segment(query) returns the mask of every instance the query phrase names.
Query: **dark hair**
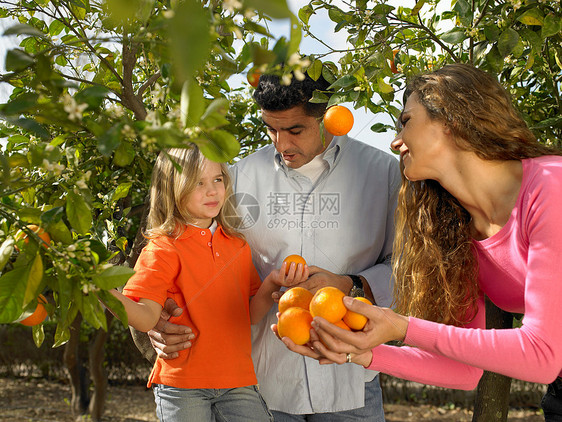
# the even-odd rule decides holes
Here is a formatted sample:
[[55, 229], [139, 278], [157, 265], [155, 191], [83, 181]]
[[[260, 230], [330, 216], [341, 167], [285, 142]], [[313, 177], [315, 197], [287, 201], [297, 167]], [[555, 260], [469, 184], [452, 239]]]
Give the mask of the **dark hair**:
[[309, 101], [312, 97], [315, 90], [326, 91], [330, 84], [322, 76], [316, 81], [311, 78], [305, 71], [303, 80], [298, 80], [293, 73], [290, 85], [283, 85], [278, 75], [266, 74], [261, 75], [258, 85], [254, 92], [253, 97], [261, 109], [271, 111], [281, 111], [302, 105], [307, 115], [315, 117], [322, 117], [325, 112], [327, 107], [327, 103], [312, 103]]

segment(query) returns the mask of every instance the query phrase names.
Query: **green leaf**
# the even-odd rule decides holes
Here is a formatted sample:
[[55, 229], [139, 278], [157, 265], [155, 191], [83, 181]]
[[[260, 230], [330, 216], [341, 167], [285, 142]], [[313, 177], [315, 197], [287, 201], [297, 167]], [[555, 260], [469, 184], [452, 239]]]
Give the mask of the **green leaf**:
[[97, 86], [92, 86], [84, 89], [76, 94], [75, 99], [78, 104], [84, 103], [88, 104], [92, 108], [96, 108], [101, 106], [104, 100], [111, 91], [105, 87]]
[[314, 61], [309, 67], [307, 70], [308, 75], [315, 81], [317, 81], [320, 77], [322, 75], [322, 71], [323, 65], [321, 61], [322, 60], [314, 60]]
[[99, 298], [104, 304], [107, 308], [111, 310], [111, 312], [115, 314], [119, 320], [123, 323], [124, 327], [128, 327], [128, 317], [124, 307], [122, 303], [109, 292], [101, 290], [101, 291], [96, 292]]
[[70, 337], [70, 331], [68, 326], [63, 326], [60, 322], [57, 326], [54, 337], [54, 341], [53, 348], [62, 346], [63, 345], [69, 341]]
[[445, 42], [451, 44], [458, 44], [468, 38], [463, 29], [459, 28], [455, 28], [443, 34], [442, 34], [440, 38]]
[[205, 101], [202, 88], [199, 85], [194, 79], [190, 79], [184, 83], [182, 88], [180, 106], [182, 123], [184, 127], [192, 127], [198, 124], [205, 110]]
[[32, 327], [32, 336], [35, 344], [38, 349], [42, 344], [45, 338], [44, 327], [43, 329], [44, 325], [43, 324], [39, 324]]
[[123, 123], [117, 123], [108, 130], [103, 133], [98, 139], [98, 143], [97, 148], [102, 154], [107, 156], [111, 154], [120, 143], [121, 131], [123, 127]]
[[185, 0], [180, 2], [168, 24], [168, 37], [170, 41], [171, 53], [174, 58], [174, 68], [178, 76], [180, 83], [192, 77], [195, 71], [201, 67], [206, 61], [210, 53], [211, 44], [209, 23], [207, 14], [198, 0]]
[[17, 24], [12, 26], [4, 31], [4, 36], [11, 35], [27, 35], [41, 37], [45, 37], [44, 33], [32, 26], [24, 24]]
[[15, 268], [15, 269], [4, 274], [0, 278], [0, 323], [9, 323], [15, 321], [21, 314], [23, 307], [23, 303], [26, 285], [21, 280], [25, 280], [28, 272], [28, 267], [24, 266]]
[[312, 98], [308, 102], [315, 103], [326, 103], [329, 101], [330, 97], [324, 93], [318, 90], [314, 90]]
[[199, 138], [194, 141], [198, 146], [203, 154], [209, 159], [216, 162], [226, 162], [231, 160], [238, 155], [240, 148], [240, 144], [232, 134], [226, 131], [220, 130], [215, 130], [206, 134], [206, 138]]
[[125, 167], [131, 164], [135, 157], [136, 153], [133, 147], [130, 142], [123, 141], [117, 148], [114, 153], [113, 162], [116, 165], [120, 167]]
[[313, 7], [309, 4], [307, 4], [299, 10], [298, 15], [298, 16], [305, 25], [308, 25], [310, 17], [314, 12], [314, 11]]
[[290, 40], [288, 46], [288, 51], [287, 55], [289, 56], [293, 54], [298, 52], [300, 44], [302, 37], [302, 31], [301, 26], [298, 20], [295, 16], [291, 14], [290, 20], [291, 24], [290, 35]]
[[486, 56], [486, 60], [487, 62], [493, 70], [495, 72], [500, 72], [503, 67], [504, 62], [502, 56], [499, 52], [497, 46], [494, 46], [489, 52]]
[[379, 92], [383, 93], [384, 94], [388, 94], [394, 92], [394, 89], [390, 84], [386, 83], [382, 78], [378, 80], [378, 84]]
[[89, 230], [92, 224], [92, 218], [91, 209], [82, 196], [72, 191], [68, 191], [66, 201], [66, 215], [73, 229], [79, 234], [86, 234]]
[[486, 25], [483, 30], [485, 36], [487, 40], [494, 42], [495, 41], [499, 38], [500, 32], [499, 28], [494, 24], [489, 24], [491, 25]]
[[519, 39], [519, 35], [518, 32], [511, 28], [508, 28], [501, 34], [498, 40], [498, 45], [497, 43], [498, 50], [502, 57], [508, 56], [513, 50], [518, 43]]
[[128, 195], [129, 191], [132, 186], [132, 182], [127, 182], [119, 185], [117, 187], [112, 193], [111, 196], [111, 203], [116, 203], [119, 199], [124, 198]]
[[339, 88], [346, 88], [350, 86], [355, 85], [357, 81], [355, 77], [352, 75], [345, 75], [337, 80], [332, 84], [328, 87], [328, 90], [331, 90]]
[[24, 295], [23, 307], [26, 307], [30, 303], [36, 299], [40, 292], [41, 288], [41, 282], [43, 278], [44, 269], [42, 259], [40, 254], [37, 254], [35, 258], [29, 266], [25, 284], [26, 288]]
[[376, 133], [383, 133], [390, 129], [394, 129], [393, 128], [392, 126], [381, 123], [377, 123], [372, 126], [371, 125], [371, 130]]
[[28, 67], [34, 63], [34, 58], [22, 50], [16, 49], [12, 49], [7, 52], [5, 64], [6, 71], [10, 72], [13, 71], [19, 71], [24, 69]]
[[557, 34], [561, 31], [562, 27], [562, 21], [558, 15], [558, 17], [551, 13], [546, 16], [543, 23], [542, 32], [542, 37], [544, 38], [553, 36]]
[[535, 52], [540, 53], [543, 46], [543, 40], [540, 34], [528, 28], [524, 28], [524, 29], [520, 31], [521, 36], [522, 36], [527, 40], [531, 47]]
[[37, 102], [39, 95], [33, 92], [24, 92], [24, 93], [9, 101], [5, 106], [3, 110], [5, 115], [11, 115], [15, 114], [18, 115], [30, 109], [37, 107]]
[[[64, 245], [68, 245], [68, 244], [72, 243], [72, 235], [70, 231], [62, 219], [57, 221], [48, 223], [46, 225], [46, 229], [50, 235], [52, 240], [56, 242], [60, 242]], [[61, 209], [63, 207], [56, 207]]]
[[282, 19], [291, 17], [291, 12], [287, 5], [286, 0], [269, 0], [265, 1], [261, 0], [246, 0], [245, 4], [250, 7], [252, 7], [275, 19]]
[[92, 278], [93, 283], [98, 287], [104, 290], [108, 290], [116, 288], [125, 285], [128, 280], [135, 272], [133, 269], [127, 267], [121, 266], [114, 266], [105, 270], [101, 273], [93, 277]]
[[539, 8], [534, 7], [529, 9], [517, 18], [517, 20], [524, 24], [529, 25], [537, 25], [542, 26], [543, 24], [544, 16]]

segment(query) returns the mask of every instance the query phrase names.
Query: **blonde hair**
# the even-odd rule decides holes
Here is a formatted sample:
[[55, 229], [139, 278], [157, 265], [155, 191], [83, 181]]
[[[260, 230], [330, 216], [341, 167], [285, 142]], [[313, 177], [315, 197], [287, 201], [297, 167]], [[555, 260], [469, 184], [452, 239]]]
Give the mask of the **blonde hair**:
[[[148, 238], [154, 238], [160, 236], [178, 237], [183, 233], [185, 224], [194, 223], [196, 219], [189, 214], [184, 205], [186, 199], [194, 190], [201, 177], [202, 168], [206, 159], [195, 144], [185, 148], [174, 148], [165, 150], [160, 153], [156, 161], [153, 169], [150, 192], [150, 208], [147, 220], [147, 228], [144, 235]], [[232, 182], [226, 164], [220, 162], [225, 188], [225, 202], [215, 220], [222, 226], [226, 234], [243, 238], [234, 228], [232, 224], [235, 214], [235, 205], [232, 201]]]
[[[479, 294], [477, 261], [471, 234], [471, 216], [452, 195], [437, 182], [432, 180], [409, 182], [402, 174], [402, 185], [400, 190], [397, 209], [393, 261], [393, 270], [395, 277], [395, 303], [397, 312], [433, 321], [460, 326], [465, 324], [473, 318], [477, 310], [476, 304]], [[546, 155], [560, 154], [560, 150], [555, 150], [539, 143], [515, 109], [507, 92], [492, 76], [470, 65], [453, 63], [431, 73], [418, 76], [410, 82], [404, 94], [405, 98], [415, 93], [420, 104], [424, 106], [431, 119], [442, 122], [451, 130], [454, 140], [461, 149], [473, 152], [484, 160], [518, 160]]]

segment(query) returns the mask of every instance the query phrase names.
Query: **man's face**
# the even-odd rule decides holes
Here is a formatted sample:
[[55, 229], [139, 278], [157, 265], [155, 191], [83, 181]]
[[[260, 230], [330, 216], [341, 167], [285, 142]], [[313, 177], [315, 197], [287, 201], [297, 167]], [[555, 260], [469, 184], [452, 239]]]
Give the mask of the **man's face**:
[[323, 145], [320, 130], [320, 122], [317, 118], [307, 115], [304, 110], [303, 106], [297, 106], [295, 107], [281, 111], [274, 111], [262, 110], [262, 119], [266, 126], [269, 135], [276, 149], [281, 155], [286, 165], [291, 168], [296, 169], [308, 163], [316, 156], [323, 152], [334, 137], [325, 131], [325, 142]]

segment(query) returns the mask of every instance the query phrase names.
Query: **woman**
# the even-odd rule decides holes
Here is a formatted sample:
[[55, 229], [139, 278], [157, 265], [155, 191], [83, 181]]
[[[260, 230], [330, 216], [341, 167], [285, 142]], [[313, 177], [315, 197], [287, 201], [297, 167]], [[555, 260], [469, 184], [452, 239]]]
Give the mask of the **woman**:
[[[558, 270], [562, 259], [562, 158], [559, 151], [540, 144], [514, 109], [507, 93], [491, 76], [469, 65], [455, 64], [416, 78], [407, 86], [405, 106], [401, 116], [401, 130], [392, 144], [393, 149], [400, 152], [403, 178], [398, 207], [394, 259], [396, 312], [388, 308], [371, 307], [350, 298], [344, 299], [348, 308], [368, 316], [369, 320], [363, 331], [353, 333], [338, 328], [319, 318], [314, 319], [312, 347], [297, 346], [287, 339], [282, 339], [290, 349], [325, 363], [351, 362], [398, 377], [450, 388], [475, 389], [484, 369], [524, 380], [550, 384], [542, 403], [547, 421], [562, 421], [562, 321], [562, 280]], [[522, 327], [503, 330], [485, 330], [484, 294], [505, 311], [524, 314]], [[411, 347], [399, 347], [382, 344], [398, 339]]]

